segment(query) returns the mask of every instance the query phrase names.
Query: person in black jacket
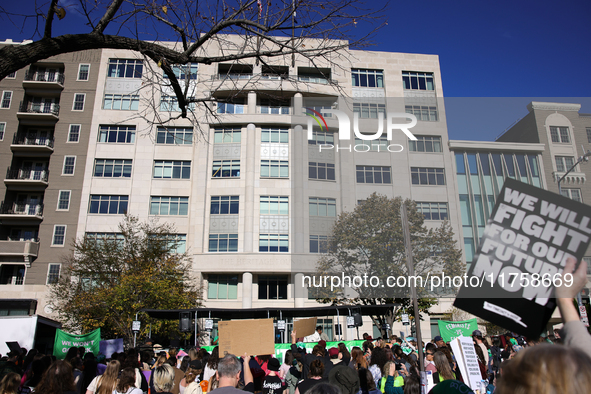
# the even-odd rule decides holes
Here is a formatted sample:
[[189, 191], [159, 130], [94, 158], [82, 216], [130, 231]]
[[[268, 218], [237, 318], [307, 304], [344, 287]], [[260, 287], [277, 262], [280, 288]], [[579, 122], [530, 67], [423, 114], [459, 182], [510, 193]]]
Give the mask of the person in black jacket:
[[332, 363], [329, 356], [323, 347], [319, 345], [314, 346], [311, 354], [303, 354], [298, 352], [296, 344], [296, 331], [294, 330], [291, 334], [292, 342], [291, 349], [295, 359], [301, 362], [303, 366], [302, 369], [302, 377], [307, 378], [311, 362], [319, 359], [324, 366], [324, 373], [323, 377], [327, 379], [329, 373], [332, 368]]

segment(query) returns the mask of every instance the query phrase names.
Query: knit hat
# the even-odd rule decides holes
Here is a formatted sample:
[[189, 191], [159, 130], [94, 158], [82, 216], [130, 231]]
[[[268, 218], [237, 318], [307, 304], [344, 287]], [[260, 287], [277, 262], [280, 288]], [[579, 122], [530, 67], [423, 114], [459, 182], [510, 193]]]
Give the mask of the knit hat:
[[325, 350], [326, 348], [326, 341], [324, 340], [320, 340], [318, 343], [318, 345], [322, 346]]
[[360, 387], [360, 383], [358, 373], [353, 369], [346, 366], [336, 366], [330, 370], [329, 375], [329, 383], [339, 387], [343, 394], [355, 394], [359, 391]]
[[474, 391], [470, 389], [467, 385], [457, 380], [453, 380], [445, 380], [439, 383], [432, 388], [429, 392], [429, 394], [474, 394]]
[[274, 358], [272, 358], [268, 361], [267, 366], [268, 370], [273, 371], [279, 371], [280, 367], [280, 363], [278, 359]]

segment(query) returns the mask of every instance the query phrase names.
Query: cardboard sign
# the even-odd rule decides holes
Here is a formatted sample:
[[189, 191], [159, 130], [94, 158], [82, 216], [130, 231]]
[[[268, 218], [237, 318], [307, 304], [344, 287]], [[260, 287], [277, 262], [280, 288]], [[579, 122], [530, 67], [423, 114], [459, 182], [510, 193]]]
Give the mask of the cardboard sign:
[[477, 319], [470, 319], [472, 320], [460, 321], [448, 321], [438, 320], [438, 326], [441, 336], [445, 342], [449, 342], [458, 337], [462, 336], [467, 337], [471, 337], [473, 331], [478, 329]]
[[219, 348], [220, 356], [227, 353], [235, 355], [239, 357], [246, 353], [250, 355], [271, 355], [275, 353], [274, 332], [273, 319], [257, 319], [253, 320], [218, 321], [219, 343]]
[[306, 337], [315, 333], [316, 329], [317, 317], [311, 317], [313, 318], [302, 319], [298, 320], [293, 323], [296, 334], [298, 338]]
[[478, 361], [472, 338], [466, 337], [459, 337], [450, 342], [451, 348], [465, 383], [474, 390], [478, 389], [482, 377], [478, 363]]
[[356, 326], [355, 327], [354, 317], [352, 316], [347, 316], [347, 328], [355, 328]]
[[455, 301], [454, 306], [511, 331], [530, 337], [538, 337], [546, 326], [556, 305], [553, 296], [554, 287], [568, 281], [569, 276], [563, 277], [562, 272], [567, 258], [572, 256], [581, 261], [591, 239], [591, 207], [558, 195], [512, 179], [507, 179], [487, 224], [476, 256]]

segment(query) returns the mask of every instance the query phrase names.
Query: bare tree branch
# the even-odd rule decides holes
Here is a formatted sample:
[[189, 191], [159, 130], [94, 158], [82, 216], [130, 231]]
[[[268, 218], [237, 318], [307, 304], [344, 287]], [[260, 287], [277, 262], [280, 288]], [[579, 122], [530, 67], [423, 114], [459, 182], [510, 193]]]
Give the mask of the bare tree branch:
[[44, 34], [44, 38], [50, 38], [52, 34], [52, 24], [57, 7], [58, 0], [52, 0], [48, 10], [46, 20]]

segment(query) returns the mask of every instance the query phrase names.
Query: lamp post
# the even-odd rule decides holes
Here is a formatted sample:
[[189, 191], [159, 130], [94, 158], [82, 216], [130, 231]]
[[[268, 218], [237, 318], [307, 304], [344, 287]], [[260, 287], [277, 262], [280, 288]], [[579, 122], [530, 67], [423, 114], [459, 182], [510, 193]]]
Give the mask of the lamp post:
[[[576, 168], [576, 166], [582, 162], [588, 162], [591, 155], [591, 150], [586, 150], [588, 151], [581, 156], [580, 156], [575, 164], [568, 169], [568, 171], [559, 178], [557, 182], [559, 194], [561, 194], [562, 196], [561, 189], [561, 183], [568, 174]], [[577, 295], [577, 301], [578, 305], [582, 305], [582, 299], [580, 291]], [[585, 152], [584, 147], [583, 148], [583, 152]]]

